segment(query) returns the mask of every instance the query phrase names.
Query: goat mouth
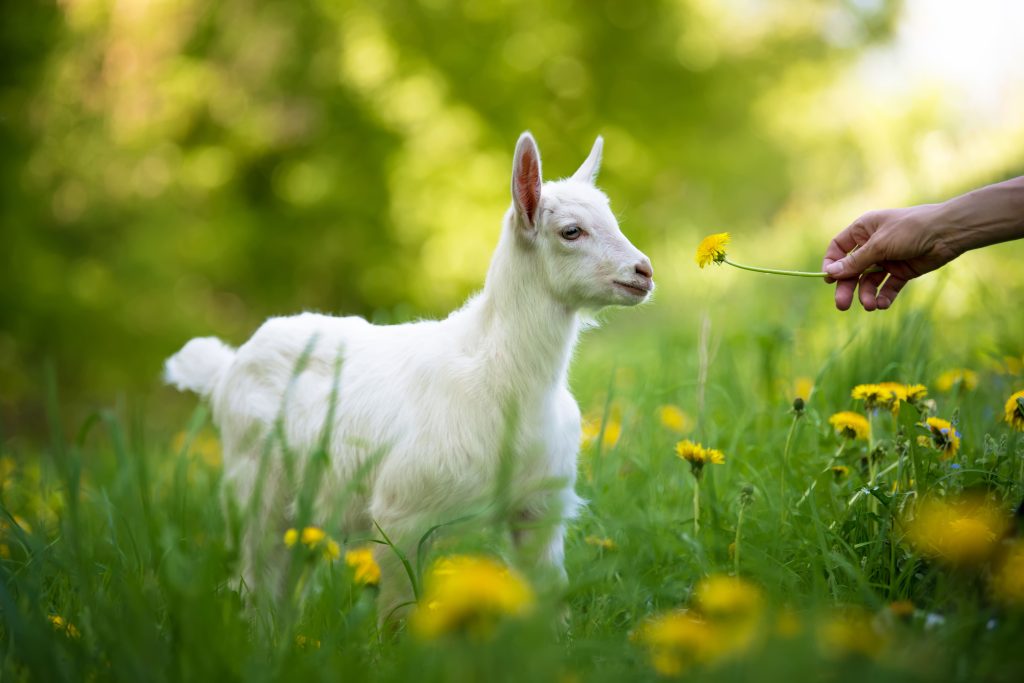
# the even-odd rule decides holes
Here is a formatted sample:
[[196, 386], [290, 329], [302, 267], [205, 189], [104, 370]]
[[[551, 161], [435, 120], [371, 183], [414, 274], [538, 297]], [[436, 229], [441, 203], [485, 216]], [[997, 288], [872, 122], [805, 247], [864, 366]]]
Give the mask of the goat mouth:
[[642, 298], [646, 297], [650, 293], [651, 289], [650, 285], [634, 283], [628, 283], [619, 281], [615, 281], [613, 283], [633, 295]]

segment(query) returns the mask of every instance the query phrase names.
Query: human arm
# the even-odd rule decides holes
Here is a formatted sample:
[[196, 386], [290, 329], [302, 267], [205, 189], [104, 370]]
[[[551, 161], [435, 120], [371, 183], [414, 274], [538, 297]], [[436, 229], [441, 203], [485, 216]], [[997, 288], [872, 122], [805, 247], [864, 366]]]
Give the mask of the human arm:
[[[969, 250], [1024, 237], [1024, 176], [981, 188], [941, 203], [869, 212], [860, 217], [836, 236], [828, 246], [821, 269], [829, 274], [827, 282], [837, 282], [835, 301], [838, 309], [847, 310], [852, 302], [854, 293], [859, 287], [859, 298], [864, 310], [887, 309], [908, 281], [942, 266]], [[880, 271], [865, 273], [872, 265], [879, 265]]]

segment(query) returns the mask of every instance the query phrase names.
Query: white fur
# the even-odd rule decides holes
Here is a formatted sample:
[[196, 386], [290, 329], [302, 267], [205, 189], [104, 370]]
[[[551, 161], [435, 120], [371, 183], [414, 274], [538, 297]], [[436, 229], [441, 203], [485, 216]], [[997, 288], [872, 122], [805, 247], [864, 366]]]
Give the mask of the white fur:
[[[345, 513], [347, 525], [364, 526], [375, 520], [390, 537], [415, 540], [429, 525], [451, 519], [453, 511], [487, 501], [493, 495], [509, 408], [518, 412], [513, 434], [514, 465], [507, 494], [523, 520], [553, 515], [563, 521], [541, 542], [540, 559], [562, 572], [564, 524], [581, 503], [574, 490], [580, 429], [580, 411], [567, 386], [567, 371], [580, 326], [579, 310], [611, 304], [632, 305], [645, 300], [653, 286], [649, 261], [622, 235], [605, 195], [592, 184], [600, 164], [601, 138], [574, 177], [541, 185], [539, 152], [531, 135], [523, 133], [516, 148], [512, 181], [513, 199], [482, 291], [445, 319], [379, 327], [357, 317], [336, 317], [309, 313], [270, 319], [233, 354], [216, 339], [194, 339], [166, 363], [166, 381], [209, 397], [223, 438], [226, 478], [244, 500], [252, 491], [263, 441], [281, 409], [288, 445], [299, 452], [311, 452], [324, 432], [339, 353], [343, 357], [337, 406], [331, 427], [330, 470], [322, 486], [321, 506], [345, 488], [366, 458], [381, 454], [366, 476], [366, 496], [356, 499]], [[381, 589], [399, 591], [406, 582], [387, 561]], [[282, 404], [299, 356], [310, 347], [309, 362]], [[576, 224], [586, 233], [569, 241], [560, 232]], [[615, 282], [637, 285], [648, 292], [632, 292]]]

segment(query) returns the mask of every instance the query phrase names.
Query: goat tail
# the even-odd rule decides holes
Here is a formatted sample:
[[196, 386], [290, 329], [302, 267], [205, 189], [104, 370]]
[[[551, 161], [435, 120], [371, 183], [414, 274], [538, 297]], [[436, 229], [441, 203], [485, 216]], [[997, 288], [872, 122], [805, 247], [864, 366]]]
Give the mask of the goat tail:
[[164, 367], [164, 380], [167, 384], [172, 385], [183, 391], [188, 390], [207, 398], [212, 394], [220, 379], [234, 360], [235, 350], [216, 337], [204, 337], [191, 339], [180, 351], [166, 360]]

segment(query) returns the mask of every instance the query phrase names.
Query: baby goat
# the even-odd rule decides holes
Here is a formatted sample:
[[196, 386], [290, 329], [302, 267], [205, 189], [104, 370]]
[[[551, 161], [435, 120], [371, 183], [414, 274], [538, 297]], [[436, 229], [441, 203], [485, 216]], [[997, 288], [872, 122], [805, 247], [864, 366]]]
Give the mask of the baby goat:
[[[416, 539], [431, 525], [449, 520], [461, 509], [486, 502], [493, 494], [499, 471], [508, 479], [504, 494], [525, 531], [515, 533], [516, 542], [536, 549], [538, 559], [563, 575], [565, 521], [573, 516], [582, 500], [574, 492], [581, 415], [567, 384], [567, 370], [581, 324], [578, 311], [610, 305], [634, 305], [647, 300], [654, 288], [651, 263], [621, 232], [604, 193], [595, 186], [604, 141], [598, 136], [587, 159], [572, 177], [542, 184], [540, 153], [533, 137], [525, 132], [516, 145], [511, 186], [512, 198], [482, 291], [445, 319], [379, 327], [357, 317], [336, 317], [309, 313], [270, 319], [237, 351], [213, 337], [193, 339], [165, 363], [166, 382], [209, 398], [223, 440], [226, 480], [243, 504], [256, 487], [262, 448], [280, 414], [285, 443], [300, 453], [312, 452], [329, 426], [329, 460], [316, 510], [325, 516], [356, 476], [364, 476], [364, 497], [351, 501], [344, 513], [346, 526], [370, 528], [374, 521], [396, 542], [414, 551]], [[379, 545], [383, 610], [401, 602], [408, 584], [388, 547]], [[339, 352], [342, 360], [334, 411], [330, 409]], [[541, 533], [530, 522], [554, 518], [558, 524]], [[305, 353], [307, 361], [293, 382], [294, 370]], [[502, 463], [502, 450], [515, 454], [512, 463]], [[283, 519], [284, 509], [261, 513]], [[508, 425], [510, 409], [517, 419]]]

